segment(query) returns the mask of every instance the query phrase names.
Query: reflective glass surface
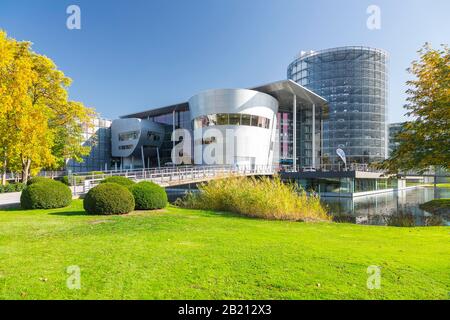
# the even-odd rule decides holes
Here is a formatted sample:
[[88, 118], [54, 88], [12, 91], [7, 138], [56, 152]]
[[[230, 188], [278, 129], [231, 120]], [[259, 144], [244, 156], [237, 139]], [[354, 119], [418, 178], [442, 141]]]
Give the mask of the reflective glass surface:
[[345, 152], [349, 163], [367, 163], [384, 159], [387, 151], [386, 128], [388, 83], [387, 54], [381, 50], [363, 47], [345, 47], [305, 54], [293, 62], [288, 69], [288, 78], [293, 80], [327, 99], [329, 103], [329, 118], [323, 120], [323, 140], [322, 159], [323, 163], [338, 163], [336, 149], [341, 147]]
[[[193, 122], [194, 129], [210, 126], [217, 125], [240, 125], [255, 126], [263, 128], [270, 128], [270, 120], [267, 118], [259, 116], [244, 114], [216, 114], [214, 115], [208, 115], [197, 117]], [[215, 121], [211, 121], [212, 118]]]

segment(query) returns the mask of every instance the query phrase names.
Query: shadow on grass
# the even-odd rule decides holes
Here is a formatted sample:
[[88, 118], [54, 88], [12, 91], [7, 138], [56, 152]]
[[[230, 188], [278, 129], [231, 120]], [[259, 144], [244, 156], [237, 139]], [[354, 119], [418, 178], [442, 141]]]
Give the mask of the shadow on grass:
[[179, 207], [175, 207], [175, 206], [172, 208], [178, 208], [183, 210], [190, 211], [209, 217], [226, 218], [240, 219], [247, 220], [268, 221], [282, 221], [284, 220], [267, 219], [260, 217], [246, 215], [233, 212], [225, 211], [217, 211], [202, 209], [185, 208]]
[[94, 216], [96, 215], [91, 215], [86, 213], [85, 211], [80, 210], [78, 211], [61, 211], [49, 212], [48, 215], [52, 215], [67, 216]]

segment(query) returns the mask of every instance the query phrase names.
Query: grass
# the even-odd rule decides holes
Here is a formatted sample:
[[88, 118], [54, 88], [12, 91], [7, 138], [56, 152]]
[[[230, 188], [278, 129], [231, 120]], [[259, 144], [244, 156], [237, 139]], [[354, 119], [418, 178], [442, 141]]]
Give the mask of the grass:
[[[450, 183], [440, 183], [436, 184], [436, 187], [439, 188], [450, 188]], [[430, 187], [434, 187], [434, 184], [424, 184], [421, 186]]]
[[445, 198], [441, 199], [436, 199], [432, 200], [420, 205], [421, 209], [431, 213], [435, 213], [437, 214], [441, 212], [444, 213], [450, 213], [450, 198]]
[[[183, 209], [172, 207], [154, 212], [137, 212], [122, 216], [85, 216], [81, 200], [75, 200], [70, 207], [62, 209], [25, 211], [17, 210], [0, 210], [0, 299], [448, 299], [450, 288], [450, 236], [448, 227], [399, 228], [329, 223], [325, 222], [313, 223], [262, 220], [221, 213]], [[381, 290], [370, 290], [366, 288], [367, 268], [371, 265], [381, 266]], [[66, 286], [67, 277], [66, 268], [74, 264], [81, 268], [81, 290], [69, 290]]]

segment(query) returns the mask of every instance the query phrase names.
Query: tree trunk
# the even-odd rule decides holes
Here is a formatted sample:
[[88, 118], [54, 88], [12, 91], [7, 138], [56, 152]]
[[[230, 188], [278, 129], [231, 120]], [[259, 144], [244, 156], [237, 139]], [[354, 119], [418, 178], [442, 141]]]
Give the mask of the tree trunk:
[[6, 184], [7, 165], [7, 154], [5, 149], [4, 156], [3, 166], [2, 177], [2, 185], [5, 186]]
[[31, 164], [31, 160], [30, 159], [26, 159], [22, 161], [22, 183], [26, 184], [28, 182], [29, 172]]

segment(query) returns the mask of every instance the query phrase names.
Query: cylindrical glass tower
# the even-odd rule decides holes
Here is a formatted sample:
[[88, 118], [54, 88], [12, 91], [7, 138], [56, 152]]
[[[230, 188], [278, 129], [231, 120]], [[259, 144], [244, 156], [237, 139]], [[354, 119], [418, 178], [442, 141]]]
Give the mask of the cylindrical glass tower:
[[387, 106], [388, 84], [388, 56], [386, 52], [379, 49], [364, 47], [342, 47], [318, 51], [302, 52], [299, 57], [289, 65], [287, 73], [288, 78], [311, 90], [329, 101], [329, 114], [323, 123], [323, 135], [321, 159], [323, 164], [339, 165], [340, 161], [335, 150], [339, 148], [345, 151], [348, 164], [356, 163], [361, 164], [382, 160], [387, 156]]

